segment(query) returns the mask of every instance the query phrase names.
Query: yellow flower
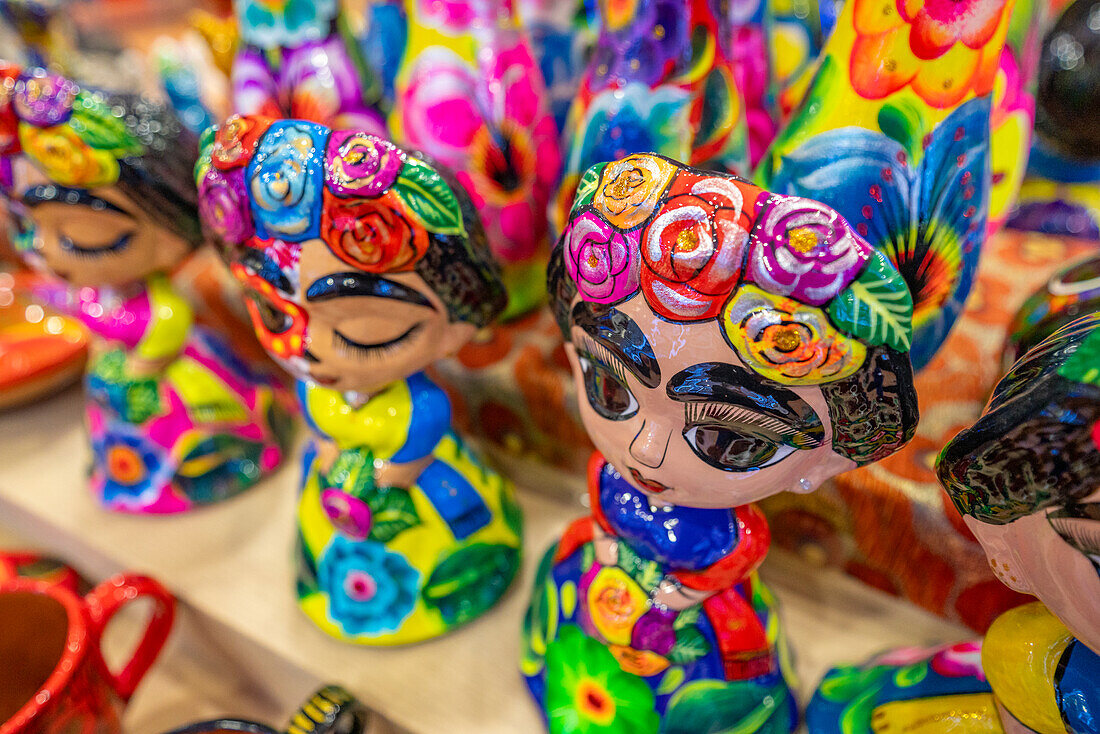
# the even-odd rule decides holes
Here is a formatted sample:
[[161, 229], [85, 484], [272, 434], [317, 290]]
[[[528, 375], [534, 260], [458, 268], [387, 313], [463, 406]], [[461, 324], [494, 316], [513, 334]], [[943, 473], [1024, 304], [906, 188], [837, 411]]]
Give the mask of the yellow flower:
[[648, 597], [626, 572], [616, 567], [604, 567], [597, 574], [588, 590], [587, 599], [589, 613], [595, 626], [608, 642], [615, 645], [629, 646], [634, 625], [649, 607]]
[[654, 209], [676, 172], [676, 167], [668, 161], [652, 155], [636, 154], [610, 164], [604, 170], [601, 182], [593, 200], [593, 205], [598, 213], [619, 229], [629, 230], [643, 223]]
[[19, 126], [19, 139], [24, 152], [46, 176], [60, 185], [87, 188], [111, 185], [117, 181], [119, 174], [119, 167], [115, 157], [108, 152], [94, 149], [84, 143], [67, 124], [41, 128], [21, 122]]

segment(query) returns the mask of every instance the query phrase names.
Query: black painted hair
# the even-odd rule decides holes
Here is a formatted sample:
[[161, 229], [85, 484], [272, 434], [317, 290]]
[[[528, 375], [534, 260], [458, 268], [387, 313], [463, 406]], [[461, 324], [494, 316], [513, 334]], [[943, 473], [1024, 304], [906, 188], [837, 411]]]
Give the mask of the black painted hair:
[[937, 475], [960, 512], [990, 524], [1005, 524], [1046, 508], [1071, 504], [1100, 488], [1100, 430], [1100, 316], [1099, 312], [1072, 322], [1025, 354], [997, 384], [989, 404], [973, 426], [959, 433], [945, 446], [937, 461]]

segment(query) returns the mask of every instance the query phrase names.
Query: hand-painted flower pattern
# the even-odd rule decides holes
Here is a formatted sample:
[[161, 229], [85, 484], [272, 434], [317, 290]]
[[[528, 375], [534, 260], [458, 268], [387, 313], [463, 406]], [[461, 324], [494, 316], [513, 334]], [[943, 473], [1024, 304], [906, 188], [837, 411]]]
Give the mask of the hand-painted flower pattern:
[[19, 139], [24, 153], [53, 181], [61, 185], [88, 188], [111, 185], [117, 181], [120, 171], [116, 158], [108, 151], [94, 149], [83, 141], [69, 125], [63, 125], [41, 128], [25, 123], [19, 123]]
[[647, 595], [626, 572], [616, 567], [604, 567], [598, 569], [589, 583], [583, 584], [581, 590], [585, 597], [588, 617], [599, 634], [610, 644], [629, 645], [634, 625], [650, 606]]
[[643, 231], [641, 245], [643, 261], [641, 284], [646, 300], [654, 311], [665, 318], [678, 321], [693, 321], [714, 318], [740, 277], [747, 247], [749, 219], [745, 212], [743, 194], [732, 180], [715, 177], [699, 177], [694, 183], [681, 189], [689, 192], [670, 197]]
[[93, 451], [96, 457], [96, 465], [104, 468], [103, 500], [111, 505], [139, 507], [157, 497], [163, 490], [170, 477], [170, 465], [166, 457], [162, 456], [155, 445], [135, 433], [106, 432], [93, 442]]
[[614, 657], [603, 644], [589, 637], [574, 625], [565, 625], [561, 629], [556, 640], [548, 646], [546, 656], [547, 676], [546, 708], [551, 734], [657, 734], [659, 726], [654, 693], [643, 679], [623, 671]]
[[947, 108], [959, 103], [972, 91], [979, 96], [988, 94], [992, 89], [1008, 25], [1007, 0], [853, 0], [856, 38], [851, 54], [851, 83], [856, 92], [867, 99], [881, 99], [907, 86], [932, 107]]
[[603, 172], [602, 178], [593, 200], [594, 209], [612, 224], [622, 229], [631, 229], [643, 223], [650, 215], [676, 173], [676, 169], [669, 161], [650, 155], [632, 155], [624, 159], [607, 165]]
[[575, 281], [584, 300], [600, 303], [615, 303], [637, 292], [639, 281], [638, 231], [622, 233], [591, 212], [587, 212], [574, 220], [565, 241], [566, 253], [566, 266], [570, 277]]
[[259, 117], [243, 117], [235, 114], [217, 129], [211, 151], [211, 161], [214, 166], [223, 170], [227, 170], [245, 165], [252, 157], [260, 140], [270, 127], [272, 120]]
[[668, 654], [676, 643], [676, 637], [673, 625], [678, 612], [653, 606], [636, 623], [631, 635], [631, 647], [637, 650], [648, 650], [663, 656]]
[[308, 41], [320, 40], [328, 34], [331, 22], [336, 16], [339, 9], [338, 0], [238, 0], [234, 5], [242, 38], [246, 43], [264, 48], [293, 47]]
[[323, 178], [323, 156], [318, 153], [323, 150], [327, 128], [316, 124], [296, 121], [280, 121], [272, 124], [260, 142], [248, 167], [248, 178], [253, 214], [258, 236], [265, 238], [277, 237], [289, 241], [299, 242], [318, 236], [319, 209], [322, 202]]
[[224, 171], [220, 169], [211, 167], [206, 173], [199, 185], [199, 214], [205, 228], [217, 238], [221, 244], [232, 245], [244, 243], [255, 234], [242, 169]]
[[70, 118], [79, 88], [75, 83], [63, 77], [48, 74], [38, 69], [37, 73], [23, 75], [16, 84], [13, 101], [14, 109], [21, 120], [37, 127], [47, 127], [62, 124]]
[[748, 276], [760, 287], [774, 294], [788, 296], [812, 305], [821, 305], [832, 299], [850, 283], [866, 265], [874, 250], [854, 233], [846, 221], [831, 207], [801, 197], [774, 195], [763, 202], [757, 214], [757, 223], [751, 233]]
[[329, 617], [348, 636], [371, 635], [396, 631], [415, 608], [421, 574], [401, 555], [388, 550], [382, 543], [350, 540], [342, 535], [335, 535], [318, 562], [318, 578], [320, 586], [329, 591]]
[[412, 225], [403, 214], [404, 208], [395, 194], [390, 190], [378, 198], [364, 199], [341, 199], [325, 191], [324, 196], [325, 203], [321, 215], [321, 237], [337, 257], [360, 270], [373, 273], [396, 272], [411, 270], [429, 248], [428, 232], [422, 227]]
[[369, 535], [372, 522], [372, 514], [368, 504], [362, 499], [336, 488], [329, 488], [322, 491], [320, 499], [322, 506], [329, 520], [340, 533], [352, 540], [360, 541], [366, 540]]
[[343, 197], [377, 197], [393, 185], [404, 163], [404, 156], [396, 146], [377, 137], [360, 132], [348, 131], [334, 131], [329, 138], [325, 173], [326, 183], [332, 192]]
[[839, 380], [856, 372], [866, 359], [867, 349], [862, 342], [846, 336], [835, 329], [824, 312], [793, 299], [776, 296], [747, 284], [741, 286], [722, 312], [722, 324], [726, 338], [744, 362], [758, 374], [783, 384], [816, 385]]

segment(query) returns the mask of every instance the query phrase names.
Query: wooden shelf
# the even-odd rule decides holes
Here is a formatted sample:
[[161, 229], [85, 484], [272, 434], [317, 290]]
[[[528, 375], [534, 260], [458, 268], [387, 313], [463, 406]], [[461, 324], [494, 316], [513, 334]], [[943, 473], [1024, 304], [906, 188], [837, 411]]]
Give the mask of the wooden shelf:
[[[0, 524], [67, 560], [91, 577], [100, 578], [122, 569], [140, 570], [163, 581], [187, 607], [190, 624], [176, 651], [198, 637], [238, 662], [256, 690], [272, 691], [280, 713], [262, 718], [276, 723], [316, 681], [338, 682], [398, 726], [416, 734], [524, 734], [541, 731], [540, 718], [528, 698], [518, 670], [520, 627], [535, 564], [544, 549], [558, 536], [568, 520], [584, 512], [581, 506], [532, 492], [521, 492], [520, 499], [528, 521], [523, 575], [500, 605], [485, 617], [441, 639], [404, 648], [382, 649], [350, 646], [324, 636], [298, 611], [293, 594], [292, 546], [298, 465], [294, 461], [240, 498], [185, 516], [147, 519], [101, 512], [83, 483], [89, 456], [81, 423], [82, 395], [74, 389], [36, 406], [0, 415]], [[808, 692], [831, 664], [863, 658], [889, 646], [934, 643], [963, 639], [972, 633], [832, 571], [813, 568], [790, 556], [774, 552], [764, 566], [763, 576], [777, 592], [796, 657], [803, 690]], [[207, 671], [216, 680], [220, 671]]]

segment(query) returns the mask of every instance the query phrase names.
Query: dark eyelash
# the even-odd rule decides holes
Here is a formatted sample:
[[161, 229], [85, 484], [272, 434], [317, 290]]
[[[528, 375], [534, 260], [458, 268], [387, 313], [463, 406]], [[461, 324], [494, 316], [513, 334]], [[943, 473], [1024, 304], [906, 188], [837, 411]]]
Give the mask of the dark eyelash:
[[337, 330], [333, 329], [333, 339], [335, 347], [343, 354], [362, 360], [374, 358], [380, 358], [387, 354], [400, 348], [406, 341], [419, 332], [423, 325], [422, 323], [416, 323], [402, 334], [388, 341], [376, 344], [364, 344], [351, 339], [342, 334]]
[[59, 240], [62, 248], [80, 258], [97, 258], [101, 256], [112, 256], [120, 254], [129, 246], [133, 233], [128, 232], [119, 236], [116, 240], [106, 247], [88, 247], [78, 244], [66, 235], [59, 235]]
[[1093, 555], [1100, 555], [1100, 522], [1072, 517], [1051, 517], [1049, 520], [1054, 530], [1074, 546], [1083, 552]]
[[823, 444], [820, 436], [804, 431], [777, 418], [759, 413], [743, 407], [727, 403], [705, 402], [687, 402], [685, 406], [685, 420], [688, 425], [710, 421], [722, 423], [735, 428], [741, 426], [755, 427], [772, 434], [788, 445], [801, 449], [815, 448]]
[[605, 346], [585, 336], [583, 340], [584, 345], [582, 351], [587, 358], [601, 365], [610, 371], [625, 385], [626, 383], [626, 371], [620, 360], [616, 359]]

